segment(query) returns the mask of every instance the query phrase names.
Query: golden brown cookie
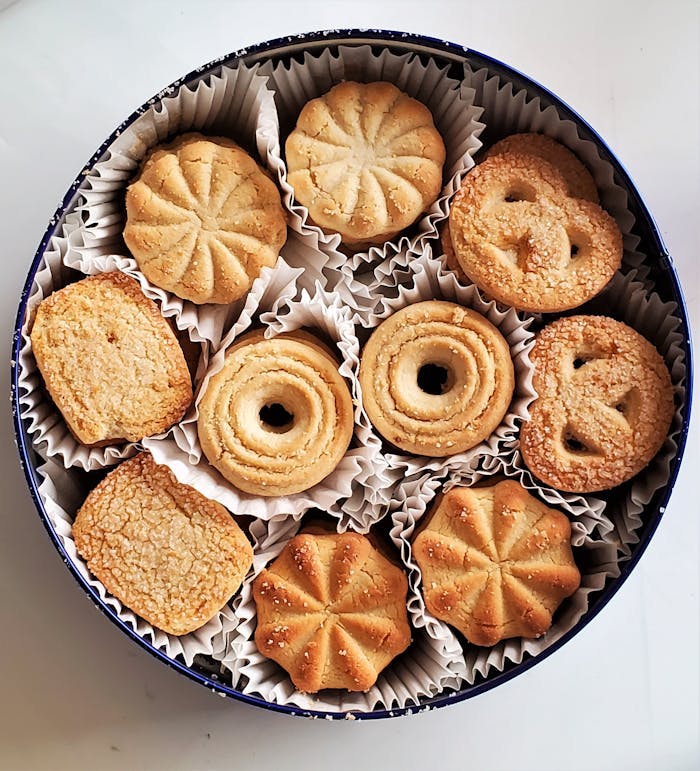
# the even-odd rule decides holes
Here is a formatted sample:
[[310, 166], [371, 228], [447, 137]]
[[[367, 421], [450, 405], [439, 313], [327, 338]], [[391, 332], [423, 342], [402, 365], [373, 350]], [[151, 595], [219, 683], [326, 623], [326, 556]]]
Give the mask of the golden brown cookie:
[[508, 344], [497, 329], [479, 313], [450, 302], [426, 301], [409, 306], [393, 314], [375, 330], [362, 351], [359, 377], [365, 409], [371, 422], [387, 441], [408, 452], [436, 457], [453, 455], [471, 448], [489, 436], [501, 422], [508, 409], [514, 389], [514, 371]]
[[455, 487], [437, 499], [412, 544], [413, 555], [422, 572], [422, 592], [429, 612], [462, 632], [468, 641], [477, 645], [490, 646], [509, 637], [535, 638], [544, 634], [552, 625], [552, 615], [563, 599], [574, 593], [580, 584], [580, 575], [573, 558], [570, 542], [571, 532], [570, 523], [565, 515], [544, 505], [514, 481], [508, 480], [486, 487]]
[[314, 693], [326, 688], [342, 688], [352, 691], [365, 691], [372, 687], [381, 671], [410, 644], [411, 635], [406, 606], [408, 583], [403, 570], [391, 562], [375, 548], [367, 537], [352, 532], [327, 534], [301, 533], [290, 541], [276, 560], [254, 580], [253, 594], [257, 609], [256, 645], [262, 654], [274, 660], [288, 672], [295, 686], [301, 691]]
[[166, 430], [181, 418], [190, 404], [193, 396], [190, 377], [183, 353], [171, 328], [154, 302], [144, 296], [137, 282], [118, 270], [86, 278], [51, 294], [39, 305], [31, 332], [32, 349], [48, 391], [77, 440], [86, 445], [101, 445], [123, 441], [135, 441]]
[[557, 169], [545, 160], [532, 155], [504, 153], [486, 159], [466, 176], [453, 202], [449, 219], [451, 242], [457, 260], [466, 275], [492, 298], [522, 310], [537, 312], [556, 312], [576, 307], [590, 299], [602, 289], [620, 266], [622, 255], [622, 237], [614, 220], [598, 206], [590, 201], [570, 197], [565, 179]]
[[308, 333], [296, 332], [265, 339], [262, 331], [255, 331], [238, 339], [227, 353], [223, 369], [210, 379], [199, 406], [198, 433], [202, 448], [209, 461], [232, 484], [245, 492], [266, 496], [278, 496], [303, 491], [318, 483], [333, 471], [345, 453], [352, 437], [354, 425], [352, 399], [348, 388], [329, 349]]
[[343, 82], [333, 87], [328, 93], [306, 104], [299, 115], [296, 127], [285, 142], [289, 181], [297, 201], [306, 207], [313, 222], [325, 230], [339, 233], [346, 244], [361, 245], [384, 243], [416, 221], [438, 197], [442, 186], [442, 171], [445, 160], [445, 147], [428, 108], [385, 81], [370, 83]]
[[445, 220], [442, 224], [440, 230], [440, 240], [442, 251], [445, 256], [445, 260], [447, 267], [455, 273], [460, 281], [465, 284], [470, 284], [470, 281], [460, 266], [452, 247], [451, 238], [449, 227], [449, 220]]
[[579, 159], [565, 146], [545, 135], [533, 133], [522, 133], [508, 136], [496, 143], [488, 149], [487, 157], [508, 153], [526, 154], [541, 158], [549, 163], [559, 171], [565, 179], [569, 196], [599, 203], [598, 191], [592, 175]]
[[534, 366], [533, 385], [539, 397], [530, 407], [530, 420], [521, 427], [521, 450], [525, 463], [539, 479], [561, 491], [584, 493], [610, 489], [629, 479], [643, 469], [660, 449], [667, 435], [674, 411], [673, 390], [669, 373], [661, 356], [645, 338], [623, 323], [603, 316], [574, 316], [557, 320], [546, 327], [537, 335], [530, 357]]
[[146, 158], [135, 182], [128, 187], [126, 198], [127, 220], [123, 238], [144, 274], [154, 284], [182, 298], [198, 303], [230, 303], [244, 295], [265, 266], [273, 266], [286, 239], [286, 220], [279, 193], [274, 183], [247, 153], [230, 140], [187, 133], [168, 145], [156, 147]]
[[156, 464], [150, 453], [142, 453], [118, 466], [90, 493], [76, 516], [72, 531], [77, 550], [90, 570], [112, 595], [151, 624], [172, 635], [184, 635], [202, 626], [214, 616], [237, 590], [252, 564], [253, 551], [246, 537], [225, 508], [186, 485], [180, 484], [166, 466]]

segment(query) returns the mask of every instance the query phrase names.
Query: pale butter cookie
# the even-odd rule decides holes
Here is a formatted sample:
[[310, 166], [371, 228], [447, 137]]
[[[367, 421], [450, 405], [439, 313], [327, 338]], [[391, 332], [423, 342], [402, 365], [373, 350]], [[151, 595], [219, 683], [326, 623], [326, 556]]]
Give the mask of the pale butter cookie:
[[145, 437], [165, 431], [181, 418], [192, 401], [193, 395], [189, 372], [183, 353], [171, 328], [155, 303], [144, 295], [135, 280], [118, 271], [86, 278], [53, 293], [39, 305], [31, 332], [32, 349], [48, 391], [76, 439], [86, 445], [103, 445], [123, 441], [138, 441]]
[[544, 634], [552, 625], [552, 615], [563, 599], [574, 593], [580, 584], [580, 573], [574, 562], [570, 542], [571, 532], [570, 523], [565, 515], [542, 504], [516, 482], [508, 480], [489, 486], [468, 488], [455, 487], [437, 499], [413, 541], [412, 553], [422, 572], [422, 592], [429, 612], [462, 632], [469, 642], [489, 647], [504, 639], [514, 637], [536, 638]]
[[566, 181], [556, 167], [541, 158], [526, 154], [503, 153], [487, 158], [467, 175], [452, 204], [449, 220], [449, 230], [455, 257], [465, 274], [492, 298], [521, 310], [537, 312], [555, 312], [577, 307], [597, 294], [620, 266], [622, 257], [622, 236], [613, 218], [592, 201], [570, 197]]
[[142, 453], [118, 466], [91, 492], [76, 516], [72, 531], [78, 553], [84, 558], [91, 573], [123, 604], [153, 625], [172, 635], [184, 635], [201, 627], [215, 615], [238, 589], [252, 563], [253, 551], [246, 537], [225, 508], [186, 485], [180, 484], [166, 466], [156, 464], [150, 453]]
[[286, 140], [286, 158], [289, 184], [293, 187], [296, 200], [308, 209], [312, 221], [324, 230], [339, 233], [346, 244], [359, 246], [384, 243], [415, 222], [437, 198], [442, 186], [442, 173], [446, 155], [445, 147], [428, 108], [387, 82], [368, 83], [344, 82], [333, 87], [328, 93], [306, 104], [299, 115], [295, 129]]
[[489, 436], [500, 424], [510, 404], [514, 388], [514, 371], [508, 344], [498, 330], [480, 314], [456, 304], [442, 301], [426, 301], [411, 305], [395, 313], [377, 327], [362, 351], [359, 377], [364, 403], [369, 419], [386, 440], [407, 452], [436, 457], [453, 455], [471, 448]]
[[210, 379], [199, 406], [198, 433], [202, 448], [209, 461], [225, 478], [241, 491], [264, 496], [279, 496], [303, 491], [315, 485], [332, 472], [344, 455], [352, 438], [354, 425], [352, 400], [347, 384], [338, 371], [338, 364], [325, 346], [312, 335], [302, 332], [282, 334], [266, 340], [261, 330], [241, 336], [227, 352], [223, 368]]
[[530, 420], [521, 427], [521, 450], [524, 461], [539, 479], [559, 490], [584, 493], [610, 489], [629, 479], [643, 469], [660, 449], [667, 435], [674, 411], [673, 390], [669, 373], [662, 358], [651, 343], [625, 324], [604, 316], [573, 316], [552, 322], [537, 335], [530, 357], [534, 366], [533, 385], [538, 397], [530, 407]]
[[351, 532], [324, 534], [304, 532], [290, 541], [276, 560], [254, 580], [253, 595], [257, 609], [256, 645], [262, 654], [275, 661], [287, 671], [298, 690], [313, 693], [326, 688], [342, 688], [351, 691], [366, 691], [374, 685], [380, 672], [411, 643], [411, 635], [406, 606], [408, 583], [404, 571], [380, 553], [366, 536]]
[[127, 220], [123, 237], [144, 275], [154, 284], [180, 297], [199, 304], [210, 303], [226, 304], [235, 301], [247, 292], [264, 266], [273, 267], [286, 238], [286, 219], [277, 187], [252, 157], [230, 140], [187, 133], [168, 145], [156, 147], [146, 158], [135, 182], [128, 187], [126, 198]]

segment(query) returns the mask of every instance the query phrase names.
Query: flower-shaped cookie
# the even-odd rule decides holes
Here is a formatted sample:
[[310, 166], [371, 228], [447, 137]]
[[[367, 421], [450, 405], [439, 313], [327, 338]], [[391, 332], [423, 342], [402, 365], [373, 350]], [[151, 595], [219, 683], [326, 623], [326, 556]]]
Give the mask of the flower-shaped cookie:
[[219, 138], [211, 139], [195, 134], [186, 134], [169, 145], [155, 148], [146, 159], [137, 179], [128, 189], [126, 197], [127, 220], [124, 239], [144, 275], [154, 284], [182, 298], [198, 303], [231, 303], [246, 293], [264, 266], [273, 266], [286, 239], [286, 219], [277, 187], [252, 158], [232, 141]]
[[437, 198], [442, 186], [442, 172], [446, 153], [444, 144], [427, 107], [387, 82], [368, 83], [344, 82], [335, 86], [326, 94], [307, 103], [300, 113], [295, 130], [288, 137], [285, 148], [289, 182], [294, 189], [295, 199], [308, 208], [313, 223], [326, 230], [339, 233], [346, 244], [382, 244], [413, 223]]
[[516, 482], [507, 480], [489, 487], [453, 488], [438, 499], [412, 544], [413, 555], [422, 572], [423, 594], [428, 612], [458, 629], [473, 644], [489, 646], [509, 637], [538, 638], [551, 627], [552, 615], [563, 599], [573, 593], [580, 585], [580, 574], [573, 559], [570, 542], [570, 524], [565, 515], [542, 504]]
[[320, 533], [316, 531], [299, 534], [290, 541], [276, 560], [256, 578], [253, 587], [258, 619], [255, 641], [260, 651], [286, 669], [298, 690], [314, 693], [325, 688], [343, 688], [353, 691], [367, 691], [375, 682], [380, 672], [397, 655], [407, 648], [411, 640], [406, 605], [407, 581], [404, 572], [375, 549], [367, 537], [354, 533]]

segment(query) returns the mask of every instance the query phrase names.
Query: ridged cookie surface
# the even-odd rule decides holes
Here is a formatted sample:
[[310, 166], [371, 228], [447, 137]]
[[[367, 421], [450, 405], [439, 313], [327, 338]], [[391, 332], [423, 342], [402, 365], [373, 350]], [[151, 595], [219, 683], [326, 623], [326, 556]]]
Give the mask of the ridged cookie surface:
[[489, 646], [509, 637], [540, 637], [552, 624], [552, 615], [563, 599], [573, 593], [580, 585], [580, 573], [574, 562], [570, 542], [570, 523], [565, 515], [542, 504], [516, 482], [507, 480], [488, 487], [454, 488], [439, 497], [413, 541], [412, 550], [422, 574], [422, 590], [428, 611], [461, 631], [470, 643]]
[[295, 198], [307, 208], [314, 223], [326, 230], [339, 233], [345, 243], [358, 245], [384, 242], [409, 226], [437, 199], [442, 186], [442, 171], [445, 158], [445, 147], [428, 108], [387, 82], [368, 83], [344, 82], [335, 86], [326, 94], [306, 104], [299, 115], [296, 127], [285, 142], [289, 184], [293, 185]]
[[331, 473], [346, 452], [353, 433], [353, 407], [349, 389], [328, 349], [309, 333], [296, 332], [265, 339], [261, 330], [240, 337], [227, 352], [223, 368], [210, 379], [199, 406], [198, 433], [202, 448], [209, 461], [225, 478], [242, 491], [263, 496], [277, 496], [299, 492], [310, 488]]
[[126, 201], [127, 217], [124, 239], [144, 275], [154, 284], [182, 298], [198, 303], [230, 303], [244, 295], [265, 266], [273, 266], [286, 239], [286, 220], [279, 193], [274, 183], [247, 153], [230, 140], [187, 133], [168, 145], [155, 148], [145, 159], [137, 179], [127, 190]]
[[669, 373], [662, 358], [651, 343], [624, 323], [602, 316], [574, 316], [556, 320], [538, 333], [530, 356], [534, 366], [533, 385], [538, 397], [530, 407], [530, 420], [521, 427], [521, 452], [526, 463], [538, 478], [558, 489], [571, 492], [593, 492], [615, 487], [641, 471], [660, 449], [667, 435], [674, 411], [673, 390]]
[[403, 571], [380, 553], [365, 536], [348, 532], [343, 534], [324, 534], [302, 533], [290, 541], [276, 560], [255, 579], [253, 590], [258, 619], [255, 640], [261, 653], [279, 663], [289, 674], [295, 686], [301, 691], [316, 692], [325, 688], [342, 688], [352, 691], [366, 691], [375, 683], [379, 674], [392, 659], [408, 647], [411, 637], [406, 608], [407, 580]]
[[359, 376], [364, 405], [370, 420], [385, 439], [405, 451], [435, 457], [454, 455], [477, 445], [497, 428], [507, 411], [514, 389], [514, 370], [507, 342], [496, 328], [479, 313], [450, 302], [427, 301], [411, 305], [395, 313], [377, 327], [362, 351]]
[[71, 431], [82, 444], [91, 445], [123, 441], [135, 441], [166, 430], [181, 418], [193, 399], [191, 380], [183, 353], [172, 330], [155, 303], [144, 295], [136, 281], [118, 271], [87, 277], [52, 294], [39, 305], [31, 332], [32, 349], [47, 389]]
[[90, 571], [104, 584], [105, 588], [126, 606], [155, 626], [170, 634], [183, 635], [201, 627], [215, 615], [238, 589], [252, 562], [252, 547], [227, 510], [190, 487], [179, 483], [166, 466], [156, 464], [149, 453], [142, 453], [116, 467], [90, 494], [77, 514], [73, 527], [73, 535], [78, 552], [85, 560]]

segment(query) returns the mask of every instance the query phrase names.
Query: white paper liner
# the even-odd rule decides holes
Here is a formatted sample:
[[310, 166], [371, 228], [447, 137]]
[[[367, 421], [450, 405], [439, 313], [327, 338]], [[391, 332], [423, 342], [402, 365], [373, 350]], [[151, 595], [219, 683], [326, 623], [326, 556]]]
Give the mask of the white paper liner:
[[[359, 346], [349, 312], [339, 296], [327, 294], [318, 284], [312, 296], [304, 289], [298, 302], [291, 299], [296, 293], [299, 270], [283, 265], [271, 273], [267, 284], [263, 280], [251, 290], [244, 311], [222, 341], [219, 350], [211, 357], [208, 369], [195, 400], [195, 411], [172, 431], [172, 439], [144, 440], [144, 447], [150, 450], [158, 462], [169, 466], [179, 481], [192, 486], [208, 497], [218, 501], [233, 512], [266, 519], [282, 514], [297, 513], [316, 507], [344, 517], [344, 528], [352, 522], [357, 529], [364, 531], [385, 512], [388, 504], [384, 474], [386, 464], [381, 453], [381, 445], [369, 428], [358, 407], [356, 372], [359, 365]], [[254, 313], [268, 337], [302, 327], [320, 331], [336, 344], [341, 358], [338, 371], [349, 381], [356, 412], [355, 439], [333, 472], [309, 490], [290, 495], [266, 497], [244, 493], [228, 483], [220, 473], [209, 464], [201, 449], [197, 433], [198, 406], [210, 380], [223, 366], [226, 351], [237, 337], [252, 326]]]
[[683, 337], [677, 304], [673, 302], [664, 303], [656, 293], [648, 294], [645, 284], [637, 281], [633, 272], [627, 275], [617, 274], [602, 294], [581, 309], [581, 311], [611, 316], [629, 325], [655, 345], [668, 367], [673, 385], [676, 406], [668, 436], [659, 452], [645, 470], [628, 483], [611, 491], [606, 513], [614, 522], [615, 530], [608, 538], [618, 543], [624, 560], [631, 556], [631, 546], [639, 542], [638, 530], [644, 525], [643, 515], [654, 494], [668, 483], [671, 464], [678, 450], [678, 437], [683, 425], [682, 407], [686, 399], [686, 362], [682, 347]]
[[276, 557], [301, 527], [300, 515], [255, 522], [251, 528], [255, 553], [253, 571], [244, 584], [236, 611], [238, 622], [229, 642], [228, 651], [221, 664], [232, 673], [233, 683], [244, 693], [254, 695], [276, 704], [293, 705], [305, 710], [351, 711], [368, 712], [377, 709], [403, 708], [449, 689], [456, 689], [464, 678], [464, 666], [459, 646], [434, 639], [421, 628], [413, 629], [413, 641], [408, 650], [393, 661], [380, 675], [376, 684], [367, 693], [354, 693], [338, 690], [325, 690], [318, 694], [305, 694], [297, 691], [285, 671], [275, 663], [260, 654], [253, 639], [256, 623], [256, 611], [252, 593], [252, 583], [255, 576]]
[[400, 472], [399, 478], [428, 471], [438, 472], [442, 469], [471, 463], [475, 458], [496, 455], [513, 447], [517, 443], [520, 422], [529, 418], [528, 407], [536, 395], [532, 385], [532, 366], [528, 355], [535, 337], [529, 330], [531, 319], [523, 321], [513, 308], [505, 309], [493, 301], [485, 302], [476, 286], [461, 286], [452, 272], [445, 272], [440, 263], [432, 258], [431, 246], [427, 243], [421, 253], [414, 256], [409, 263], [404, 277], [405, 281], [394, 287], [393, 296], [383, 296], [378, 312], [369, 316], [367, 326], [373, 329], [395, 312], [409, 305], [427, 300], [444, 300], [457, 303], [479, 312], [497, 328], [509, 346], [515, 373], [515, 391], [507, 413], [501, 423], [489, 437], [471, 449], [459, 454], [441, 458], [433, 458], [389, 452], [387, 458], [390, 468]]
[[[466, 668], [464, 678], [470, 685], [480, 676], [486, 677], [493, 668], [501, 672], [508, 662], [520, 663], [526, 655], [538, 655], [571, 629], [587, 611], [590, 594], [603, 588], [607, 579], [617, 577], [619, 573], [616, 546], [601, 539], [594, 530], [610, 532], [614, 526], [601, 515], [579, 511], [572, 521], [572, 546], [577, 547], [575, 557], [582, 575], [581, 586], [572, 596], [566, 599], [555, 615], [552, 627], [539, 639], [512, 638], [490, 647], [483, 647], [466, 643], [463, 652]], [[413, 624], [426, 629], [430, 636], [445, 646], [462, 648], [460, 640], [450, 627], [427, 612], [420, 588], [422, 578], [420, 569], [412, 557], [411, 542], [415, 528], [439, 490], [446, 490], [457, 485], [468, 486], [495, 475], [503, 475], [524, 482], [522, 471], [512, 466], [512, 456], [486, 458], [484, 465], [476, 461], [460, 470], [438, 475], [422, 473], [409, 477], [401, 487], [392, 516], [391, 538], [401, 552], [404, 563], [409, 569], [410, 598], [408, 604]], [[529, 492], [551, 504], [542, 494], [543, 487], [528, 485]], [[571, 513], [571, 507], [563, 506]]]
[[127, 608], [116, 598], [107, 592], [103, 584], [91, 575], [86, 564], [78, 554], [72, 535], [72, 524], [75, 514], [86, 498], [88, 492], [75, 472], [67, 469], [54, 460], [48, 460], [36, 470], [42, 480], [38, 488], [49, 520], [57, 536], [76, 570], [98, 593], [101, 600], [114, 611], [118, 618], [130, 627], [140, 636], [172, 658], [181, 657], [187, 666], [191, 666], [196, 655], [206, 655], [220, 658], [223, 654], [225, 642], [234, 630], [238, 621], [231, 607], [227, 605], [202, 627], [195, 631], [181, 636], [171, 635], [153, 626]]
[[[223, 66], [218, 73], [205, 76], [194, 84], [180, 86], [172, 95], [157, 101], [116, 139], [86, 178], [78, 208], [82, 218], [80, 234], [66, 256], [66, 263], [85, 273], [95, 272], [101, 258], [109, 256], [131, 276], [139, 273], [136, 261], [131, 258], [122, 240], [125, 219], [124, 196], [126, 187], [136, 173], [142, 160], [151, 148], [179, 134], [196, 131], [233, 138], [249, 151], [256, 151], [264, 159], [270, 146], [279, 146], [277, 114], [272, 93], [267, 87], [267, 77], [259, 75], [259, 68], [240, 64], [234, 68]], [[228, 305], [198, 305], [158, 289], [142, 277], [141, 284], [164, 298], [164, 312], [172, 310], [203, 338], [217, 348], [224, 333], [241, 313], [246, 301], [246, 296]], [[282, 258], [289, 264], [306, 268], [300, 276], [300, 285], [312, 290], [318, 281], [323, 285], [337, 282], [338, 269], [345, 261], [344, 255], [318, 248], [318, 239], [311, 234], [305, 239], [290, 239], [280, 252]]]
[[[446, 218], [450, 200], [458, 188], [464, 175], [473, 165], [472, 155], [480, 148], [479, 135], [484, 126], [478, 121], [481, 110], [473, 105], [475, 90], [448, 77], [446, 68], [441, 68], [431, 59], [426, 63], [414, 54], [397, 55], [385, 49], [376, 55], [368, 45], [352, 46], [340, 45], [335, 52], [328, 49], [317, 55], [305, 53], [302, 61], [291, 60], [287, 63], [263, 64], [260, 71], [270, 76], [270, 85], [274, 90], [280, 121], [280, 143], [268, 145], [267, 164], [277, 175], [285, 203], [292, 214], [291, 226], [303, 234], [313, 233], [334, 251], [340, 249], [341, 239], [338, 234], [328, 234], [309, 222], [308, 209], [295, 201], [293, 188], [289, 185], [281, 147], [294, 126], [302, 107], [309, 101], [326, 93], [334, 85], [344, 80], [367, 82], [387, 80], [428, 107], [445, 144], [447, 153], [443, 176], [446, 181], [438, 199], [412, 228], [414, 235], [396, 237], [387, 243], [401, 249], [416, 248], [437, 232], [436, 223]], [[369, 263], [385, 259], [388, 248], [386, 244], [351, 253], [341, 270], [348, 279], [359, 268]]]

